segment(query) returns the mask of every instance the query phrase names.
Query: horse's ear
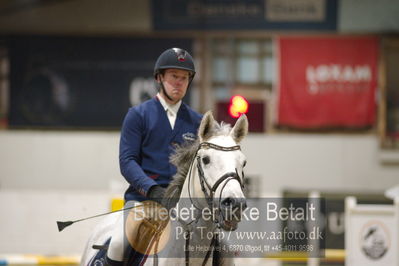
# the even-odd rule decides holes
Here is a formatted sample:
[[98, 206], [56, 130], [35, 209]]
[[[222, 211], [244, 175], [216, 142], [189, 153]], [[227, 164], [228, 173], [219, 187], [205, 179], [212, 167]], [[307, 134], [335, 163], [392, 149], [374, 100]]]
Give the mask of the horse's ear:
[[214, 118], [211, 111], [207, 111], [209, 112], [206, 112], [202, 119], [201, 123], [199, 127], [198, 134], [200, 142], [202, 142], [206, 141], [211, 137], [212, 133], [212, 129], [215, 122]]
[[237, 142], [235, 143], [240, 143], [243, 138], [247, 135], [248, 131], [248, 122], [247, 118], [245, 114], [242, 114], [238, 120], [236, 122], [233, 128], [230, 133], [230, 136]]

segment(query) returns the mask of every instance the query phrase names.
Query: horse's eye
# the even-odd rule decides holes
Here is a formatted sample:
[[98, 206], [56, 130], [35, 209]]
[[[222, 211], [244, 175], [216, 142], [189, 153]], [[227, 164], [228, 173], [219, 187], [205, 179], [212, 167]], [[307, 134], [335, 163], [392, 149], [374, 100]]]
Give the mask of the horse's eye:
[[204, 156], [202, 159], [202, 161], [205, 165], [210, 163], [210, 157], [208, 156]]
[[246, 159], [243, 163], [243, 167], [245, 167], [247, 163]]

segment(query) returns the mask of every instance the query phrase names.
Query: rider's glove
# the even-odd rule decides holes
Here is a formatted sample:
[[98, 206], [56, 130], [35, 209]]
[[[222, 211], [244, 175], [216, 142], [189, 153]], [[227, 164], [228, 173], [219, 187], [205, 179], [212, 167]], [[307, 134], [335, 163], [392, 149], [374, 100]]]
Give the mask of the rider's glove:
[[165, 188], [162, 187], [158, 185], [153, 185], [155, 186], [152, 186], [147, 194], [149, 199], [154, 201], [160, 204], [162, 204], [162, 200], [164, 197], [165, 192]]

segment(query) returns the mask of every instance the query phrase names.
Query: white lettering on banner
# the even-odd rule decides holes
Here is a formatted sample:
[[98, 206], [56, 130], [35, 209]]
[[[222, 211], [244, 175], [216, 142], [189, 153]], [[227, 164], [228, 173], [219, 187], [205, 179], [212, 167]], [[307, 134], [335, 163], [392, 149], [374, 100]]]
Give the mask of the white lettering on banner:
[[237, 17], [258, 16], [261, 12], [261, 8], [258, 4], [236, 3], [231, 3], [227, 4], [225, 3], [199, 2], [193, 1], [188, 4], [187, 9], [187, 13], [191, 17], [214, 17], [218, 18], [223, 17]]
[[354, 66], [346, 65], [333, 64], [329, 65], [321, 65], [315, 66], [309, 65], [306, 69], [306, 78], [308, 85], [308, 89], [309, 93], [314, 94], [329, 92], [345, 92], [364, 91], [370, 88], [369, 82], [372, 80], [372, 76], [371, 67], [368, 65], [358, 65]]
[[129, 91], [130, 104], [133, 106], [137, 105], [155, 96], [157, 92], [157, 90], [154, 85], [154, 79], [152, 78], [147, 78], [137, 77], [132, 80]]

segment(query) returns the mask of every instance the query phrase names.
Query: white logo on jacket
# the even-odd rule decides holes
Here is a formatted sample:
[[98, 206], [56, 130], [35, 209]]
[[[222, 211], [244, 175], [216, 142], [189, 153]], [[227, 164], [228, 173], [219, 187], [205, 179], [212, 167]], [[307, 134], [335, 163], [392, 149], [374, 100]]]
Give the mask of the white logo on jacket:
[[196, 139], [196, 135], [190, 132], [186, 132], [188, 133], [184, 133], [182, 136], [185, 141], [195, 141]]

